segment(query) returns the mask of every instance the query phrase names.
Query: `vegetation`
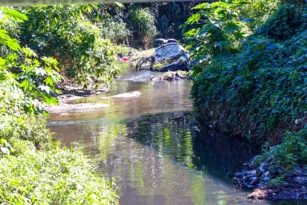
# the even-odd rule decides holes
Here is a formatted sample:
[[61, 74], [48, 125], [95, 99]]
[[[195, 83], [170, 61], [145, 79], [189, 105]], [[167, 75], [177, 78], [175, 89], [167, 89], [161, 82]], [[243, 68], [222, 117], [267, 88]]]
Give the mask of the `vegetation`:
[[21, 25], [20, 38], [22, 45], [28, 46], [39, 55], [46, 55], [55, 58], [59, 63], [59, 68], [62, 74], [70, 78], [74, 79], [76, 83], [83, 85], [85, 89], [92, 84], [95, 88], [102, 84], [105, 85], [109, 83], [112, 78], [118, 74], [119, 70], [114, 66], [115, 56], [115, 51], [110, 41], [102, 38], [99, 27], [94, 23], [90, 19], [92, 12], [98, 7], [95, 5], [84, 5], [55, 5], [28, 7], [21, 9], [27, 16], [28, 20]]
[[28, 19], [24, 14], [8, 8], [1, 8], [2, 17], [0, 21], [0, 42], [2, 54], [0, 58], [0, 168], [0, 204], [117, 204], [117, 197], [114, 184], [103, 178], [95, 175], [93, 164], [83, 154], [80, 149], [73, 148], [69, 149], [61, 148], [58, 143], [54, 144], [51, 140], [52, 136], [47, 128], [43, 113], [32, 103], [37, 99], [47, 103], [57, 103], [56, 99], [51, 96], [52, 92], [58, 92], [54, 85], [62, 78], [57, 71], [57, 61], [51, 57], [45, 57], [26, 47], [22, 47], [16, 39], [11, 37], [19, 34], [12, 28], [19, 28], [20, 23]]
[[156, 34], [155, 20], [154, 15], [146, 8], [132, 8], [130, 11], [130, 17], [132, 30], [134, 30], [136, 38], [138, 38], [143, 42], [141, 42], [145, 49], [150, 47], [149, 46], [149, 42], [150, 43], [152, 39]]
[[0, 202], [6, 204], [117, 204], [117, 197], [115, 193], [115, 186], [108, 181], [95, 175], [93, 171], [93, 165], [83, 154], [80, 149], [73, 148], [69, 150], [64, 148], [60, 148], [58, 144], [51, 143], [51, 135], [46, 127], [44, 119], [42, 115], [37, 115], [32, 112], [26, 112], [24, 108], [27, 102], [21, 90], [12, 85], [1, 83], [0, 96], [1, 101], [0, 120], [1, 129], [0, 134], [0, 180], [1, 184], [0, 193]]
[[[296, 166], [307, 164], [307, 96], [306, 92], [307, 52], [307, 8], [304, 0], [222, 0], [210, 4], [202, 3], [180, 16], [180, 12], [192, 4], [168, 3], [164, 4], [124, 5], [117, 3], [113, 5], [94, 4], [88, 5], [50, 5], [18, 8], [18, 11], [6, 7], [0, 8], [0, 184], [0, 204], [117, 204], [116, 186], [111, 182], [95, 174], [93, 163], [87, 159], [79, 148], [62, 148], [59, 143], [52, 142], [52, 136], [46, 127], [45, 114], [37, 105], [41, 103], [56, 104], [57, 100], [54, 96], [59, 93], [59, 84], [67, 79], [71, 79], [85, 89], [93, 89], [108, 85], [121, 70], [115, 66], [116, 54], [128, 55], [135, 50], [121, 44], [147, 48], [151, 45], [154, 36], [171, 37], [170, 33], [178, 32], [180, 28], [185, 30], [185, 42], [191, 54], [193, 72], [176, 72], [176, 74], [187, 78], [193, 76], [194, 84], [191, 93], [196, 115], [202, 122], [217, 124], [220, 130], [229, 134], [242, 137], [263, 147], [263, 153], [255, 158], [258, 164], [269, 161], [270, 166], [276, 166], [282, 171], [268, 184], [281, 185], [286, 173], [293, 172]], [[192, 168], [190, 155], [191, 143], [191, 133], [184, 131], [186, 139], [187, 157], [183, 157], [182, 162]], [[100, 140], [101, 152], [109, 150], [113, 138]], [[164, 129], [165, 146], [170, 146], [170, 130]], [[186, 15], [193, 13], [183, 26], [177, 29], [178, 25]], [[153, 53], [153, 49], [137, 53], [136, 57], [149, 55]], [[167, 10], [175, 16], [162, 15], [163, 5], [167, 5]], [[136, 166], [137, 174], [142, 175], [142, 164]], [[115, 135], [127, 132], [119, 126]], [[169, 71], [164, 77], [175, 75]], [[160, 63], [155, 68], [165, 65]], [[138, 184], [144, 185], [142, 179]]]
[[273, 164], [281, 166], [285, 172], [290, 171], [298, 164], [306, 164], [306, 118], [306, 89], [307, 85], [305, 80], [306, 64], [306, 16], [305, 5], [303, 1], [267, 1], [258, 0], [254, 1], [222, 1], [210, 4], [201, 4], [193, 8], [197, 11], [184, 25], [184, 29], [189, 29], [186, 34], [186, 39], [195, 64], [193, 71], [194, 79], [194, 85], [191, 93], [196, 114], [202, 121], [217, 124], [222, 131], [235, 135], [240, 135], [253, 142], [260, 144], [268, 142], [269, 146], [278, 145], [271, 148], [265, 149], [260, 161], [273, 160]]

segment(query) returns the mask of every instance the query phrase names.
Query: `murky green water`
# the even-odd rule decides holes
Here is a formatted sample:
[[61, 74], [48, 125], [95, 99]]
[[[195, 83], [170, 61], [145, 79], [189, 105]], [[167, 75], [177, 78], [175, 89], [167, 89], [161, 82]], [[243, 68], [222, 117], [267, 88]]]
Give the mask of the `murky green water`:
[[[252, 157], [254, 151], [250, 146], [220, 135], [204, 130], [200, 130], [191, 113], [192, 107], [189, 97], [189, 93], [192, 83], [188, 81], [166, 82], [150, 82], [144, 81], [154, 73], [144, 71], [137, 73], [126, 72], [121, 78], [116, 80], [110, 93], [79, 100], [79, 102], [90, 102], [111, 104], [109, 108], [87, 113], [63, 113], [51, 116], [49, 123], [50, 128], [65, 145], [70, 146], [73, 142], [77, 142], [84, 146], [87, 153], [99, 163], [98, 171], [108, 177], [114, 177], [119, 187], [120, 204], [127, 205], [162, 205], [166, 204], [187, 205], [193, 204], [198, 205], [216, 205], [263, 204], [304, 204], [304, 202], [291, 202], [287, 201], [277, 202], [251, 202], [246, 199], [248, 192], [235, 187], [228, 181], [232, 174], [241, 163]], [[106, 99], [106, 96], [132, 91], [139, 91], [143, 94], [139, 98], [125, 99]]]

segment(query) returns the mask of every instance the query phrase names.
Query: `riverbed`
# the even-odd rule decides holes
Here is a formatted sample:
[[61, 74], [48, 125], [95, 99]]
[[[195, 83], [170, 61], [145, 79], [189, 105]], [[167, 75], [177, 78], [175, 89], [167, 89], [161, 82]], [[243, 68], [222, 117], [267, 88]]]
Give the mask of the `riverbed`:
[[[89, 103], [104, 104], [108, 106], [86, 112], [65, 112], [52, 114], [48, 122], [48, 126], [56, 135], [56, 139], [60, 139], [65, 146], [83, 146], [87, 155], [98, 164], [97, 172], [108, 178], [115, 180], [119, 188], [120, 204], [127, 205], [173, 205], [232, 205], [255, 204], [259, 205], [270, 204], [282, 205], [307, 204], [299, 201], [286, 201], [272, 202], [268, 201], [252, 202], [246, 199], [251, 190], [245, 190], [233, 185], [231, 181], [233, 174], [243, 162], [250, 159], [257, 151], [251, 146], [226, 136], [201, 128], [193, 117], [192, 110], [192, 104], [189, 93], [193, 82], [183, 80], [170, 82], [166, 81], [151, 82], [147, 80], [153, 75], [159, 75], [148, 71], [136, 72], [132, 69], [128, 69], [114, 81], [109, 92], [73, 101], [70, 103]], [[110, 96], [137, 91], [142, 95], [126, 98], [114, 98]]]

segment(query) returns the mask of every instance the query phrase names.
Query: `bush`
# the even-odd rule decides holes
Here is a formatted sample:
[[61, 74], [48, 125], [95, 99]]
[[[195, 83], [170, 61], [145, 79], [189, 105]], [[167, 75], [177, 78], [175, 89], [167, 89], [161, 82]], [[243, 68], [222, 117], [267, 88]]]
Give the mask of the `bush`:
[[272, 11], [278, 4], [278, 2], [272, 0], [268, 1], [259, 0], [255, 1], [229, 1], [225, 1], [215, 2], [210, 4], [208, 3], [203, 3], [191, 8], [196, 11], [182, 26], [187, 31], [185, 34], [185, 39], [187, 46], [191, 53], [191, 57], [194, 63], [195, 64], [199, 64], [199, 66], [194, 67], [195, 74], [202, 71], [202, 69], [212, 62], [212, 58], [221, 58], [221, 59], [230, 57], [240, 51], [242, 44], [246, 39], [250, 35], [267, 19]]
[[33, 51], [21, 47], [16, 39], [11, 38], [8, 32], [4, 29], [4, 25], [10, 22], [14, 23], [13, 19], [21, 21], [26, 20], [26, 16], [14, 10], [5, 8], [1, 8], [4, 13], [0, 22], [0, 44], [2, 48], [3, 54], [0, 58], [0, 181], [1, 185], [0, 190], [0, 204], [117, 204], [117, 199], [114, 184], [106, 180], [95, 175], [93, 171], [93, 165], [82, 153], [79, 149], [73, 149], [69, 150], [55, 146], [51, 141], [52, 136], [47, 128], [45, 119], [41, 111], [34, 106], [33, 102], [39, 98], [48, 103], [57, 103], [50, 95], [50, 91], [56, 91], [54, 85], [60, 76], [56, 73], [56, 61], [51, 58], [38, 58]]
[[305, 165], [307, 162], [307, 132], [306, 127], [304, 128], [298, 132], [288, 132], [283, 135], [283, 142], [280, 144], [276, 146], [270, 148], [266, 150], [264, 148], [264, 153], [260, 156], [259, 160], [262, 161], [273, 161], [273, 163], [276, 167], [276, 165], [289, 169], [285, 171], [292, 171], [291, 169], [297, 165], [298, 164]]
[[[271, 159], [272, 163], [281, 167], [285, 170], [291, 170], [298, 164], [306, 164], [306, 147], [307, 97], [306, 91], [307, 83], [306, 79], [307, 65], [306, 49], [307, 43], [307, 31], [302, 22], [306, 22], [306, 16], [299, 5], [282, 5], [264, 24], [263, 28], [268, 28], [272, 35], [266, 35], [266, 31], [247, 36], [235, 52], [213, 53], [211, 59], [205, 64], [198, 64], [194, 69], [194, 83], [191, 93], [194, 105], [195, 113], [202, 122], [218, 125], [221, 131], [234, 135], [241, 136], [255, 143], [261, 144], [268, 142], [268, 146], [278, 145], [265, 151], [262, 160]], [[285, 13], [294, 14], [293, 11], [297, 11], [292, 20]], [[213, 45], [215, 41], [213, 38], [213, 42], [204, 42], [203, 46]], [[208, 55], [200, 51], [197, 56]], [[301, 23], [294, 23], [299, 19]], [[200, 47], [202, 42], [197, 42]]]
[[300, 12], [300, 8], [297, 7], [291, 4], [279, 7], [271, 18], [269, 18], [267, 22], [260, 28], [258, 33], [263, 33], [261, 34], [266, 35], [270, 38], [278, 40], [285, 40], [291, 38], [296, 32], [298, 28], [302, 25], [303, 21], [302, 15], [301, 17], [302, 12]]
[[[2, 17], [0, 20], [0, 43], [1, 47], [0, 52], [1, 55], [0, 60], [0, 81], [9, 81], [12, 85], [17, 86], [22, 89], [25, 96], [31, 100], [35, 98], [40, 100], [48, 104], [57, 103], [57, 99], [50, 96], [53, 93], [59, 93], [55, 86], [55, 85], [62, 77], [58, 74], [57, 61], [53, 58], [42, 56], [38, 57], [34, 51], [26, 47], [21, 47], [18, 40], [11, 36], [18, 37], [19, 32], [12, 28], [19, 29], [18, 23], [22, 22], [28, 19], [25, 15], [9, 8], [1, 7], [0, 10], [0, 14], [2, 11]], [[33, 109], [33, 107], [28, 107], [29, 109]]]
[[98, 26], [100, 29], [101, 35], [103, 38], [113, 40], [111, 41], [118, 44], [122, 44], [129, 40], [128, 39], [128, 38], [131, 33], [131, 31], [127, 28], [126, 23], [121, 20], [116, 21], [112, 18], [111, 17], [108, 19], [103, 21], [103, 23], [98, 24]]
[[307, 40], [305, 36], [307, 33], [304, 31], [283, 44], [273, 43], [268, 40], [260, 38], [251, 38], [247, 41], [242, 49], [242, 52], [231, 58], [212, 63], [204, 72], [197, 76], [192, 91], [195, 108], [202, 118], [216, 120], [223, 131], [230, 132], [234, 134], [240, 134], [250, 139], [260, 142], [265, 139], [269, 139], [273, 142], [278, 142], [282, 133], [287, 129], [292, 129], [295, 125], [296, 120], [305, 118], [306, 102], [306, 93], [304, 89], [307, 85], [305, 81], [306, 44]]
[[101, 38], [99, 29], [96, 24], [92, 23], [86, 15], [95, 5], [54, 5], [44, 6], [26, 7], [22, 9], [28, 17], [28, 21], [23, 22], [20, 38], [22, 44], [28, 46], [40, 55], [50, 56], [58, 60], [61, 73], [73, 79], [78, 83], [82, 85], [86, 88], [92, 84], [96, 87], [102, 84], [107, 85], [113, 77], [117, 75], [119, 71], [114, 65], [115, 57], [115, 51], [110, 41]]
[[24, 96], [23, 92], [15, 86], [5, 83], [0, 83], [0, 103], [1, 101], [0, 109], [0, 124], [1, 128], [0, 133], [0, 139], [6, 140], [11, 144], [11, 139], [15, 139], [26, 140], [33, 142], [37, 148], [40, 148], [47, 145], [51, 139], [50, 134], [46, 127], [46, 122], [42, 114], [38, 114], [33, 112], [26, 112], [29, 106], [32, 106], [30, 101], [26, 98]]
[[18, 144], [23, 150], [23, 155], [4, 157], [0, 158], [0, 202], [6, 204], [97, 204], [106, 205], [117, 204], [117, 197], [115, 193], [114, 184], [106, 180], [95, 175], [93, 171], [93, 166], [89, 160], [85, 158], [81, 151], [76, 149], [68, 150], [67, 149], [55, 148], [49, 150], [39, 151], [33, 149], [29, 149], [27, 142], [23, 145], [24, 141], [17, 141], [14, 145]]
[[149, 8], [131, 8], [129, 16], [129, 18], [131, 22], [131, 26], [132, 28], [130, 30], [134, 31], [135, 37], [137, 39], [139, 38], [141, 42], [141, 46], [142, 45], [146, 48], [148, 48], [149, 44], [154, 36], [156, 35], [157, 31], [156, 32], [155, 22], [155, 18], [153, 14], [147, 9]]
[[46, 121], [42, 115], [31, 112], [26, 112], [24, 108], [26, 108], [30, 102], [25, 98], [21, 90], [15, 86], [7, 84], [1, 83], [0, 88], [0, 156], [0, 203], [7, 204], [113, 204], [117, 204], [118, 199], [115, 190], [115, 185], [108, 181], [95, 175], [92, 163], [83, 154], [80, 149], [73, 148], [69, 150], [58, 146], [54, 146], [51, 142], [52, 137], [49, 131], [46, 127]]

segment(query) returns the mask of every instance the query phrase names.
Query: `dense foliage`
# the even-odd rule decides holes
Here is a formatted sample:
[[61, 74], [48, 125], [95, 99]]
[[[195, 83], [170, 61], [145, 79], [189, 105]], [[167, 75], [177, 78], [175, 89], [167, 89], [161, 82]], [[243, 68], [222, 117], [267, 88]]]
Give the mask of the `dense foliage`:
[[135, 36], [140, 39], [142, 44], [140, 45], [144, 45], [145, 48], [148, 48], [150, 43], [152, 39], [156, 34], [155, 20], [154, 15], [147, 9], [149, 8], [133, 8], [129, 11], [130, 13], [130, 17], [132, 30], [135, 31]]
[[[197, 64], [194, 68], [195, 79], [192, 94], [195, 110], [198, 117], [204, 122], [217, 125], [224, 132], [242, 136], [251, 141], [262, 144], [266, 141], [271, 145], [280, 144], [271, 148], [267, 149], [261, 160], [273, 160], [275, 164], [291, 170], [297, 164], [306, 164], [306, 130], [305, 125], [307, 121], [306, 111], [307, 107], [306, 54], [307, 36], [305, 24], [306, 20], [305, 6], [299, 1], [294, 3], [284, 2], [272, 2], [264, 5], [262, 0], [250, 1], [225, 1], [209, 4], [202, 4], [194, 8], [200, 10], [189, 19], [185, 26], [193, 26], [192, 30], [187, 32], [187, 40], [192, 51], [192, 57]], [[259, 4], [265, 6], [265, 10], [258, 10], [253, 7]], [[202, 16], [207, 16], [206, 20], [200, 21]], [[269, 10], [272, 16], [266, 15]], [[278, 6], [273, 13], [274, 6]], [[258, 16], [265, 17], [259, 20]]]
[[57, 72], [57, 62], [54, 58], [38, 56], [33, 50], [21, 47], [18, 41], [13, 36], [19, 34], [12, 29], [5, 30], [7, 25], [13, 25], [9, 28], [18, 28], [16, 21], [20, 22], [28, 20], [26, 16], [14, 10], [6, 8], [1, 8], [0, 31], [0, 45], [2, 53], [0, 59], [0, 181], [1, 185], [0, 190], [0, 204], [117, 204], [117, 197], [115, 191], [115, 186], [109, 181], [95, 175], [93, 164], [84, 156], [80, 149], [73, 148], [69, 150], [68, 149], [60, 148], [59, 144], [54, 144], [51, 140], [52, 136], [46, 126], [46, 122], [42, 113], [35, 107], [33, 103], [35, 99], [39, 99], [43, 102], [52, 103], [56, 103], [56, 99], [50, 96], [52, 91], [56, 92], [55, 83], [59, 80], [60, 76]]
[[1, 127], [0, 136], [0, 181], [1, 185], [0, 190], [0, 202], [6, 204], [117, 204], [117, 197], [114, 191], [114, 186], [108, 181], [95, 175], [92, 164], [79, 149], [63, 149], [51, 143], [51, 135], [48, 130], [43, 116], [32, 113], [26, 112], [24, 108], [27, 102], [23, 95], [22, 91], [15, 86], [2, 83], [0, 85], [0, 100], [1, 104], [0, 117], [0, 123]]
[[216, 58], [221, 55], [221, 58], [239, 52], [243, 42], [260, 24], [264, 22], [277, 5], [276, 1], [264, 1], [260, 0], [256, 1], [221, 1], [210, 4], [204, 3], [197, 5], [191, 9], [198, 11], [192, 15], [182, 27], [189, 31], [185, 32], [187, 47], [191, 52], [191, 56], [195, 63], [201, 63], [197, 68], [199, 69], [211, 63], [213, 57]]
[[[137, 4], [133, 3], [124, 5], [119, 3], [103, 5], [104, 6], [99, 5], [94, 13], [96, 14], [103, 15], [103, 19], [99, 19], [98, 24], [102, 32], [103, 37], [112, 39], [112, 42], [118, 44], [122, 44], [136, 48], [146, 48], [154, 43], [153, 38], [174, 38], [180, 40], [183, 36], [183, 31], [180, 25], [184, 23], [189, 16], [194, 12], [189, 9], [196, 5], [196, 2], [186, 2], [167, 2], [147, 3]], [[90, 15], [92, 21], [94, 16], [96, 22], [96, 15]]]
[[78, 83], [87, 87], [91, 85], [96, 87], [101, 84], [105, 85], [109, 83], [112, 78], [117, 75], [119, 71], [114, 65], [115, 57], [115, 51], [110, 40], [101, 38], [101, 32], [98, 26], [90, 20], [90, 16], [97, 5], [80, 5], [55, 5], [28, 7], [22, 9], [29, 19], [21, 25], [20, 39], [23, 45], [28, 46], [36, 52], [39, 56], [44, 55], [55, 58], [59, 62], [58, 66], [62, 74], [73, 79]]
[[[55, 103], [58, 101], [50, 95], [52, 92], [56, 93], [60, 92], [56, 89], [55, 85], [62, 77], [58, 74], [57, 61], [50, 57], [40, 56], [39, 58], [34, 51], [26, 47], [21, 47], [16, 39], [10, 37], [17, 35], [16, 29], [19, 28], [18, 23], [22, 22], [28, 19], [25, 15], [8, 8], [4, 8], [0, 11], [2, 12], [2, 18], [0, 21], [0, 39], [1, 47], [0, 54], [1, 52], [0, 63], [0, 77], [1, 81], [8, 81], [13, 85], [15, 85], [22, 89], [26, 97], [30, 100], [37, 99], [37, 97], [48, 104]], [[28, 109], [34, 110], [30, 103]]]

